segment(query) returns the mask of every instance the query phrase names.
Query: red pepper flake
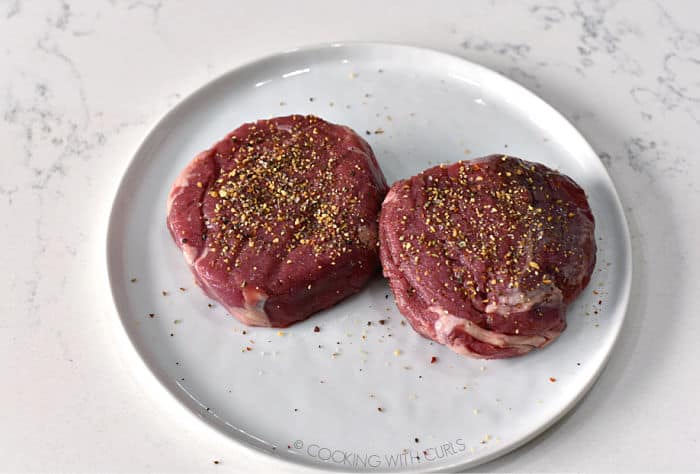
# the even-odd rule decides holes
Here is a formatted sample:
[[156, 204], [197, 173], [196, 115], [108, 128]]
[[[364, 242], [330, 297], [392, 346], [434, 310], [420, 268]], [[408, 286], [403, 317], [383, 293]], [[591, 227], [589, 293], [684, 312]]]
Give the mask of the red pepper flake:
[[251, 347], [247, 346], [245, 347], [246, 351], [251, 351], [252, 349]]
[[167, 296], [168, 294], [169, 293], [165, 290], [163, 290], [162, 293], [163, 296]]
[[602, 305], [602, 300], [599, 300], [598, 303], [600, 305]]
[[210, 308], [213, 308], [214, 306], [214, 305], [210, 303], [209, 302], [207, 306]]
[[136, 283], [138, 281], [137, 278], [131, 278], [131, 283]]
[[417, 438], [414, 438], [415, 443], [419, 443], [419, 438], [415, 437]]
[[247, 334], [247, 331], [246, 330], [242, 330], [242, 334], [245, 335]]
[[431, 364], [435, 364], [438, 360], [439, 359], [435, 356], [432, 356], [430, 362]]
[[383, 325], [387, 322], [383, 319], [381, 319], [378, 321], [380, 325]]
[[185, 289], [187, 288], [181, 287], [178, 289], [182, 292], [184, 292], [187, 290]]
[[381, 407], [377, 407], [377, 411], [379, 412], [383, 412], [383, 408]]
[[320, 332], [320, 328], [319, 326], [315, 326], [313, 329], [313, 332], [317, 333]]
[[170, 336], [173, 337], [174, 337], [174, 333], [170, 333]]
[[557, 381], [558, 380], [554, 377], [550, 377], [549, 380], [549, 381], [553, 383]]
[[372, 324], [371, 320], [370, 322], [369, 320], [367, 323], [367, 326], [371, 326]]
[[219, 460], [215, 460], [212, 462], [216, 465], [219, 465], [220, 463], [220, 461]]
[[154, 318], [155, 314], [154, 313], [150, 313], [147, 315], [151, 318]]

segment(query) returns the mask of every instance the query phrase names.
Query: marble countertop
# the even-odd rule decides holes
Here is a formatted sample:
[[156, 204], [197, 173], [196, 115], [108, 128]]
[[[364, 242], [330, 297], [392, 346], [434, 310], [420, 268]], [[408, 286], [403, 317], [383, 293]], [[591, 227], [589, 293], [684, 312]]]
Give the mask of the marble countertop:
[[0, 292], [0, 471], [210, 471], [299, 472], [297, 468], [251, 454], [191, 419], [178, 416], [179, 406], [168, 404], [142, 383], [134, 368], [139, 363], [119, 326], [107, 283], [104, 253], [107, 217], [121, 175], [150, 127], [179, 100], [210, 79], [248, 60], [294, 46], [343, 40], [380, 40], [425, 46], [453, 53], [497, 70], [537, 93], [571, 120], [596, 149], [618, 188], [631, 230], [634, 256], [632, 299], [623, 334], [603, 375], [578, 407], [543, 435], [507, 456], [481, 467], [487, 471], [700, 470], [700, 409], [700, 353], [695, 340], [700, 324], [693, 298], [698, 291], [700, 248], [693, 236], [700, 223], [700, 141], [695, 143], [700, 126], [700, 5], [692, 1], [529, 1], [421, 2], [352, 2], [339, 14], [339, 5], [315, 0], [295, 2], [158, 1], [154, 0], [54, 1], [0, 0], [0, 202], [3, 281]]

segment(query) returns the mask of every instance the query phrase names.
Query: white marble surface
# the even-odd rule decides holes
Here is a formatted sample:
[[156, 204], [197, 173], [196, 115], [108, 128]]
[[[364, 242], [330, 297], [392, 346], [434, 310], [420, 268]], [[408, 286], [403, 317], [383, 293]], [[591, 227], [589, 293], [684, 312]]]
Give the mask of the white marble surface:
[[139, 143], [160, 116], [197, 86], [239, 64], [265, 54], [304, 44], [346, 40], [382, 40], [427, 46], [457, 54], [500, 71], [534, 91], [566, 115], [590, 141], [608, 167], [623, 200], [633, 238], [635, 271], [631, 304], [623, 335], [603, 376], [580, 405], [553, 428], [528, 445], [482, 468], [488, 471], [700, 470], [700, 374], [697, 338], [700, 322], [693, 298], [698, 293], [700, 247], [694, 231], [700, 223], [700, 142], [696, 143], [700, 125], [700, 5], [694, 1], [497, 1], [421, 3], [359, 1], [344, 5], [320, 1], [281, 2], [171, 1], [56, 1], [0, 0], [0, 205], [3, 279], [0, 288], [0, 470], [141, 471], [299, 471], [244, 451], [184, 413], [146, 375], [118, 325], [105, 274], [104, 251], [107, 216], [119, 179]]

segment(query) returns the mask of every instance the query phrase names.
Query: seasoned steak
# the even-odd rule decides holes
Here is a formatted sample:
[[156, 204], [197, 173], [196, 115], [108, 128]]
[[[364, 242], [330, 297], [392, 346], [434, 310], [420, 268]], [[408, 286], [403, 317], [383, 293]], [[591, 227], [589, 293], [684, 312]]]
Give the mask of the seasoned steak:
[[200, 287], [243, 323], [255, 326], [286, 327], [338, 302], [361, 289], [378, 268], [378, 215], [387, 186], [370, 146], [349, 128], [329, 123], [317, 117], [292, 115], [242, 125], [208, 150], [201, 153], [184, 169], [175, 182], [168, 199], [167, 224], [174, 240], [182, 251]]
[[411, 178], [396, 182], [385, 198], [380, 219], [381, 260], [399, 308], [415, 330], [426, 337], [448, 346], [457, 353], [480, 358], [503, 358], [521, 355], [552, 342], [566, 327], [566, 307], [589, 282], [596, 258], [593, 217], [584, 192], [573, 180], [543, 165], [501, 155], [493, 156], [431, 168]]

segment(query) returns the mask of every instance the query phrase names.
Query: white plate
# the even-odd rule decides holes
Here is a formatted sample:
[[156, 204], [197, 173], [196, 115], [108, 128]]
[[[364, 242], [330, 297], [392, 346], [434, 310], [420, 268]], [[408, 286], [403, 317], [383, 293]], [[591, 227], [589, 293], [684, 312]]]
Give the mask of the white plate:
[[[336, 44], [286, 52], [245, 65], [204, 86], [165, 116], [148, 136], [129, 165], [114, 203], [108, 233], [108, 270], [116, 306], [129, 338], [152, 373], [178, 400], [213, 427], [249, 447], [296, 463], [342, 469], [429, 470], [473, 466], [503, 454], [536, 436], [575, 405], [592, 384], [607, 360], [624, 319], [631, 278], [630, 239], [620, 203], [605, 169], [587, 142], [561, 115], [530, 92], [490, 70], [449, 55], [423, 49], [387, 44]], [[591, 284], [569, 310], [567, 330], [554, 344], [519, 359], [486, 362], [462, 357], [419, 336], [403, 324], [384, 280], [379, 277], [357, 296], [286, 330], [246, 328], [209, 301], [196, 286], [165, 225], [166, 196], [177, 174], [195, 155], [244, 122], [293, 113], [315, 114], [330, 121], [351, 126], [370, 142], [390, 184], [432, 165], [493, 153], [505, 153], [548, 164], [573, 177], [588, 193], [597, 224], [598, 262]]]

